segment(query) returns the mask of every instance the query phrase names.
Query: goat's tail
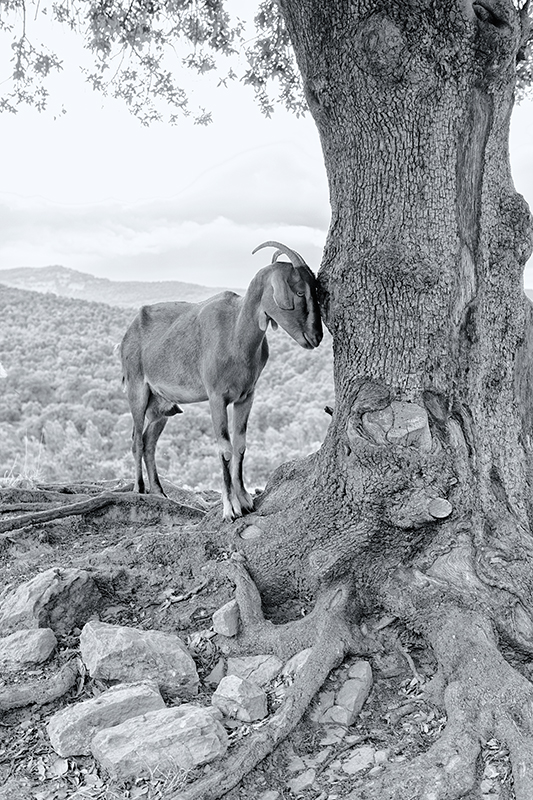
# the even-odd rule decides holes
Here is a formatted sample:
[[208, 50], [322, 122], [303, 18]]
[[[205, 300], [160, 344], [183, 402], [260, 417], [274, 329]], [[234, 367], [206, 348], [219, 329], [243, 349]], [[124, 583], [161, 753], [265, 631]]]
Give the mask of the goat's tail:
[[261, 249], [268, 247], [273, 247], [277, 248], [272, 257], [272, 263], [275, 263], [278, 257], [283, 254], [289, 257], [291, 262], [294, 267], [302, 267], [307, 266], [305, 261], [300, 254], [283, 244], [276, 241], [267, 241], [256, 247], [251, 253], [254, 254]]

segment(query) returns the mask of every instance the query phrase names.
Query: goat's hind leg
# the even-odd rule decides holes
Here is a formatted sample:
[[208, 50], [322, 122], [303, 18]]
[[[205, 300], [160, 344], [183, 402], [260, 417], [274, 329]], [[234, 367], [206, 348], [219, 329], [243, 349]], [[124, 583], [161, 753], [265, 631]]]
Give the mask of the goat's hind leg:
[[150, 490], [150, 494], [156, 494], [166, 496], [160, 481], [157, 471], [155, 460], [155, 451], [158, 440], [167, 422], [167, 418], [164, 417], [148, 423], [143, 435], [143, 445], [144, 457]]
[[168, 417], [178, 413], [182, 413], [181, 409], [178, 405], [169, 403], [151, 393], [146, 411], [146, 416], [148, 423], [143, 435], [143, 447], [144, 459], [146, 466], [151, 494], [156, 494], [166, 496], [160, 481], [157, 471], [155, 459], [155, 452], [158, 440], [168, 420]]
[[127, 389], [128, 399], [133, 420], [132, 445], [132, 452], [134, 457], [135, 469], [135, 476], [134, 491], [141, 494], [145, 493], [145, 488], [142, 469], [144, 444], [143, 443], [143, 433], [146, 409], [149, 401], [149, 389], [145, 384], [135, 387], [129, 384]]
[[221, 461], [223, 480], [222, 492], [223, 510], [223, 520], [232, 521], [238, 516], [242, 516], [242, 510], [239, 504], [232, 502], [232, 485], [231, 466], [233, 450], [229, 434], [228, 423], [227, 402], [222, 398], [217, 396], [209, 398], [210, 408], [214, 431]]

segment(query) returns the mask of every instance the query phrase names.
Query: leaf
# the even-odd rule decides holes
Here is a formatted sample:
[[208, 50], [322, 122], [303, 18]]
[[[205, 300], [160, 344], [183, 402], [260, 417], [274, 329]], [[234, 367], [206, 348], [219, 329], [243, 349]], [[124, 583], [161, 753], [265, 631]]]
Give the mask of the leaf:
[[46, 767], [43, 759], [39, 758], [36, 765], [37, 771], [40, 777], [44, 780], [46, 777]]

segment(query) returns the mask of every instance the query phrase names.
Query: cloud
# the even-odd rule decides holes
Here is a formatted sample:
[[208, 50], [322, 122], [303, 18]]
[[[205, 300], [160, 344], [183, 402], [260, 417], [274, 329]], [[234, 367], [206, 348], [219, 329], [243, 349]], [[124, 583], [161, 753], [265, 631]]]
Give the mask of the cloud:
[[266, 255], [252, 257], [251, 252], [262, 241], [272, 239], [281, 241], [302, 253], [311, 266], [317, 270], [329, 220], [325, 179], [317, 178], [315, 164], [291, 142], [251, 149], [207, 170], [175, 196], [131, 203], [116, 200], [84, 205], [55, 204], [39, 198], [10, 198], [10, 206], [0, 206], [0, 223], [3, 233], [0, 249], [1, 268], [58, 264], [114, 279], [184, 280], [208, 285], [245, 287], [254, 273], [265, 263]]

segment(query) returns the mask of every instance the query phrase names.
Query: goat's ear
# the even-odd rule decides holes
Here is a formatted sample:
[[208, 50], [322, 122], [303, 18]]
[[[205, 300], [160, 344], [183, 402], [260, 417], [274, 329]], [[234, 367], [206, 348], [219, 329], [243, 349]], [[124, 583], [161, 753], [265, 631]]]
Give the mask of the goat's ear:
[[269, 318], [265, 312], [260, 309], [259, 318], [259, 326], [262, 331], [266, 331], [267, 330]]
[[292, 289], [289, 285], [287, 280], [280, 270], [273, 270], [271, 281], [273, 288], [273, 297], [276, 304], [281, 310], [290, 310], [294, 309], [294, 301]]

